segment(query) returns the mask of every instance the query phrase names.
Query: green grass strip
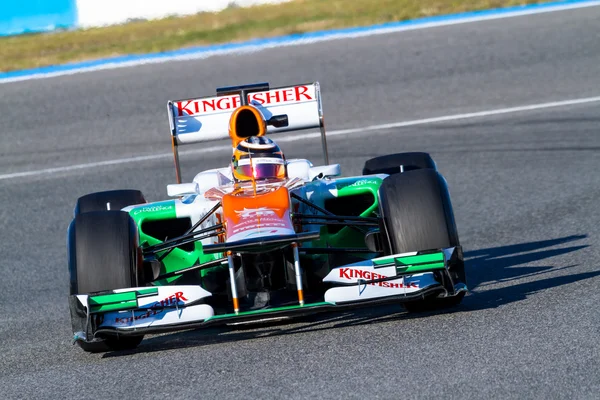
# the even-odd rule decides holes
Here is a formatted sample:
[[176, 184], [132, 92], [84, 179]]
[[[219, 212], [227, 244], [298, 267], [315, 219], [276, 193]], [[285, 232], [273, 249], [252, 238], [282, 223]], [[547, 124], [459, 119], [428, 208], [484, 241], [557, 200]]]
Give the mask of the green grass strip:
[[294, 0], [286, 3], [245, 8], [231, 7], [218, 13], [202, 13], [185, 17], [133, 22], [121, 25], [100, 28], [39, 34], [31, 34], [0, 38], [0, 72], [19, 70], [131, 54], [155, 53], [187, 47], [244, 41], [255, 38], [262, 38], [357, 26], [363, 26], [454, 13], [536, 3], [540, 1], [522, 0], [302, 0]]

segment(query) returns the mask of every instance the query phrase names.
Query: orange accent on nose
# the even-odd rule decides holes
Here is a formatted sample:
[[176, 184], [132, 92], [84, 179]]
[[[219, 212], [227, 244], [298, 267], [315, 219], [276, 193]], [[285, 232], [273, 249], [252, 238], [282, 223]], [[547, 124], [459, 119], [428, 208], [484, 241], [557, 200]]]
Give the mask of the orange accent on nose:
[[290, 209], [290, 200], [288, 191], [286, 187], [281, 187], [274, 191], [256, 195], [226, 194], [222, 200], [222, 207], [226, 222], [229, 219], [236, 225], [240, 219], [240, 213], [245, 210], [264, 209], [275, 212], [279, 218], [283, 218], [286, 211]]

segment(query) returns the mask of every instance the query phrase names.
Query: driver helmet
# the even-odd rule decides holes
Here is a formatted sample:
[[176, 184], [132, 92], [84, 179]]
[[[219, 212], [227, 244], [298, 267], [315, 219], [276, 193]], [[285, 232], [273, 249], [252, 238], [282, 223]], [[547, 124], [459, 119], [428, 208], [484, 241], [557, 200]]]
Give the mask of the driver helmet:
[[269, 138], [262, 136], [251, 136], [240, 142], [233, 151], [232, 166], [233, 177], [235, 183], [239, 183], [253, 181], [279, 181], [287, 179], [287, 172], [285, 160], [283, 153], [277, 144]]

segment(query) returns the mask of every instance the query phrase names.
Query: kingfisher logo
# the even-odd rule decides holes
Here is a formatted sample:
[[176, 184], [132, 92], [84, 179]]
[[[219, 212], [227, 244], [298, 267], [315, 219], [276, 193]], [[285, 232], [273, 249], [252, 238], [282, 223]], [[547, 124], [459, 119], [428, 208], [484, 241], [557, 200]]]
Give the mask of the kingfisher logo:
[[261, 208], [251, 209], [235, 210], [235, 212], [239, 217], [243, 218], [260, 217], [271, 216], [276, 215], [276, 212], [272, 210], [265, 207], [259, 207]]
[[116, 317], [114, 321], [117, 324], [131, 324], [136, 321], [152, 317], [160, 314], [166, 311], [158, 308], [161, 307], [170, 307], [181, 304], [185, 304], [184, 302], [189, 300], [184, 296], [184, 293], [180, 291], [175, 293], [164, 299], [147, 305], [142, 308], [153, 308], [143, 313], [136, 313], [135, 315], [127, 314], [126, 313], [127, 317]]
[[[294, 103], [299, 103], [316, 100], [316, 94], [314, 86], [306, 86], [302, 85], [298, 86], [272, 90], [265, 92], [256, 92], [248, 95], [248, 103], [258, 106], [264, 106]], [[175, 112], [178, 117], [217, 113], [225, 111], [232, 110], [241, 106], [239, 94], [234, 96], [221, 96], [209, 98], [185, 100], [174, 102], [176, 108]]]
[[170, 296], [160, 301], [155, 302], [155, 303], [150, 305], [150, 307], [168, 307], [173, 306], [179, 304], [185, 304], [184, 302], [189, 300], [184, 296], [183, 292], [176, 292]]
[[[346, 267], [347, 268], [339, 268], [339, 278], [353, 281], [359, 279], [366, 280], [366, 281], [383, 279], [391, 277], [383, 275], [370, 271], [366, 271], [364, 270]], [[398, 288], [416, 288], [420, 287], [414, 282], [400, 283], [396, 283], [388, 281], [384, 281], [382, 282], [375, 282], [369, 283], [369, 285], [383, 287], [400, 289]]]
[[152, 317], [160, 314], [164, 311], [162, 310], [148, 310], [148, 311], [141, 314], [137, 314], [132, 316], [131, 315], [127, 317], [123, 318], [119, 317], [116, 317], [114, 321], [115, 324], [131, 324], [137, 321]]

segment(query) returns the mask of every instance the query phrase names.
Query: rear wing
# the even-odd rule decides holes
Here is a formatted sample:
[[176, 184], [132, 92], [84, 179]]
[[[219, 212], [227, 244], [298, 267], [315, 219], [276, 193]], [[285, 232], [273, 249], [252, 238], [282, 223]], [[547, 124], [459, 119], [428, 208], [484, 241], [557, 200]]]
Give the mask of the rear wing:
[[328, 157], [319, 82], [312, 83], [275, 88], [269, 88], [268, 83], [232, 87], [217, 89], [217, 96], [177, 100], [168, 102], [168, 113], [176, 168], [177, 182], [181, 183], [181, 178], [177, 147], [183, 145], [229, 138], [229, 120], [235, 109], [246, 104], [256, 107], [267, 122], [273, 117], [287, 116], [287, 124], [267, 124], [267, 134], [308, 129], [320, 129], [323, 148], [324, 161], [328, 165]]

